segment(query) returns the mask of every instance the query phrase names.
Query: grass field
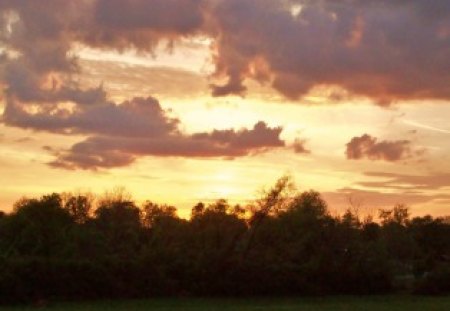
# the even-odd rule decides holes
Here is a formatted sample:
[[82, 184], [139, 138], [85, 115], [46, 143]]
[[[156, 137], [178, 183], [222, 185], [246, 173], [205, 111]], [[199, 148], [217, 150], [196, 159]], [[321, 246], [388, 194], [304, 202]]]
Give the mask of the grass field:
[[[71, 303], [51, 304], [43, 309], [59, 311], [98, 311], [102, 310], [121, 311], [138, 311], [142, 310], [155, 311], [167, 311], [171, 310], [182, 311], [254, 311], [298, 311], [339, 311], [350, 310], [375, 311], [392, 310], [421, 311], [450, 310], [450, 297], [411, 297], [407, 296], [395, 297], [387, 296], [389, 297], [338, 297], [316, 298], [294, 299], [260, 299], [240, 300], [232, 299], [228, 300], [224, 299], [183, 299], [161, 300], [109, 301], [86, 303]], [[36, 307], [25, 307], [0, 307], [0, 311], [36, 310]]]

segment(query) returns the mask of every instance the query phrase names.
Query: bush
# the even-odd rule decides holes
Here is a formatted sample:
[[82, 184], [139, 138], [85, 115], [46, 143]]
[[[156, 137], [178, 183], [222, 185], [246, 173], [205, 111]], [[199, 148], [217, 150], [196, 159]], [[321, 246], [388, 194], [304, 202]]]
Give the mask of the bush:
[[450, 294], [450, 263], [442, 264], [437, 266], [431, 271], [428, 273], [426, 273], [424, 277], [418, 281], [415, 289], [415, 293], [420, 294], [439, 295]]

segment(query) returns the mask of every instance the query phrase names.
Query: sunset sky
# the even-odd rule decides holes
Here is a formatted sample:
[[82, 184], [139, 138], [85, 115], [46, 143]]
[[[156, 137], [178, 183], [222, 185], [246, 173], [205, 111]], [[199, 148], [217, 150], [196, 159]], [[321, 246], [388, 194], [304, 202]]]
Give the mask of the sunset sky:
[[293, 176], [300, 190], [314, 189], [321, 192], [333, 211], [344, 210], [350, 200], [369, 213], [399, 203], [407, 204], [415, 215], [450, 215], [450, 0], [57, 0], [34, 1], [18, 0], [0, 0], [0, 86], [0, 209], [8, 211], [21, 196], [37, 196], [52, 192], [87, 190], [99, 193], [117, 186], [125, 186], [139, 202], [148, 198], [156, 202], [174, 204], [185, 214], [198, 201], [208, 202], [223, 197], [233, 202], [245, 203], [286, 173]]

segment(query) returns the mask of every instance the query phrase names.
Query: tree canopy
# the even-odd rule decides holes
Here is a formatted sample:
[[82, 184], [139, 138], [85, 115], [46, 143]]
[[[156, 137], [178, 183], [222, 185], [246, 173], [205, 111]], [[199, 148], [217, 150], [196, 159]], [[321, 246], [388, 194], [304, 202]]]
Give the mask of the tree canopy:
[[262, 193], [261, 197], [246, 205], [232, 205], [225, 198], [206, 204], [200, 202], [193, 206], [190, 219], [180, 218], [174, 206], [146, 201], [140, 205], [122, 190], [116, 190], [100, 197], [87, 193], [56, 193], [36, 198], [18, 200], [11, 213], [0, 214], [0, 302], [32, 301], [38, 299], [72, 299], [193, 295], [204, 296], [306, 295], [329, 294], [375, 294], [406, 290], [419, 293], [450, 293], [450, 224], [444, 219], [428, 216], [411, 218], [407, 206], [399, 205], [381, 210], [375, 222], [372, 217], [362, 219], [352, 207], [340, 215], [331, 215], [327, 204], [317, 191], [296, 192], [289, 177], [283, 177], [271, 188]]

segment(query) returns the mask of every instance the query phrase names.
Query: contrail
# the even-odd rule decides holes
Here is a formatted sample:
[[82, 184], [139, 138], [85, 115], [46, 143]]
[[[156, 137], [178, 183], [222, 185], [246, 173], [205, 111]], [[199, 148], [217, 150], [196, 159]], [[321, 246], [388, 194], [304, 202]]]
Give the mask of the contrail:
[[448, 134], [450, 134], [450, 130], [443, 129], [427, 125], [423, 124], [410, 120], [403, 120], [404, 123], [412, 126], [438, 132]]

